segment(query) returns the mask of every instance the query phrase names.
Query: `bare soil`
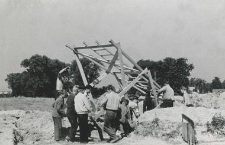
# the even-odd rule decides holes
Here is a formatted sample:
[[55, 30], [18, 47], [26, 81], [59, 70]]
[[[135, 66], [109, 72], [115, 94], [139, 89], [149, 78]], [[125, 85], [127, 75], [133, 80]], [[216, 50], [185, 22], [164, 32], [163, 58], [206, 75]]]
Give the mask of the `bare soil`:
[[[144, 113], [144, 115], [139, 118], [139, 122], [135, 131], [128, 137], [124, 138], [115, 144], [122, 145], [168, 145], [173, 144], [186, 145], [181, 136], [181, 114], [184, 114], [191, 118], [195, 123], [198, 143], [201, 145], [224, 145], [225, 141], [223, 131], [219, 132], [213, 133], [208, 130], [207, 123], [211, 123], [214, 115], [219, 114], [225, 118], [224, 106], [225, 94], [218, 95], [212, 94], [207, 94], [203, 95], [198, 95], [193, 98], [194, 102], [199, 107], [193, 108], [184, 107], [178, 100], [174, 108], [156, 109]], [[69, 143], [65, 141], [55, 142], [53, 135], [53, 121], [51, 115], [51, 106], [54, 101], [52, 98], [28, 98], [21, 97], [17, 98], [1, 98], [0, 101], [0, 145], [60, 145], [58, 144], [66, 145], [79, 144], [78, 140], [74, 143]], [[88, 144], [109, 144], [105, 142], [109, 137], [104, 133], [105, 140], [101, 142], [99, 139], [97, 131], [93, 130], [90, 138], [91, 142]], [[68, 133], [70, 125], [66, 117], [63, 120], [63, 130], [64, 138]], [[79, 132], [76, 137], [79, 138]]]

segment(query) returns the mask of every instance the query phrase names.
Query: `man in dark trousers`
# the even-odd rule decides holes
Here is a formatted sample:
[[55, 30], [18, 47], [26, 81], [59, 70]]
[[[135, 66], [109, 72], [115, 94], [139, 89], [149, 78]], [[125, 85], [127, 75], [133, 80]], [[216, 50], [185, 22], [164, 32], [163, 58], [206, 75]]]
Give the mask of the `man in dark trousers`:
[[74, 101], [75, 97], [78, 93], [78, 86], [75, 85], [73, 88], [72, 93], [68, 96], [67, 100], [66, 104], [67, 102], [67, 112], [66, 114], [69, 121], [71, 125], [71, 126], [70, 130], [69, 135], [66, 139], [68, 141], [74, 142], [75, 141], [75, 137], [76, 131], [78, 125], [77, 124], [77, 114], [75, 110]]
[[91, 112], [92, 109], [91, 108], [90, 103], [87, 97], [90, 92], [91, 86], [87, 85], [89, 86], [83, 87], [79, 87], [80, 91], [81, 90], [75, 97], [75, 101], [74, 99], [75, 105], [75, 109], [77, 113], [79, 125], [80, 131], [80, 142], [83, 143], [87, 143], [88, 141], [89, 132], [88, 123], [88, 113]]
[[117, 119], [118, 111], [120, 103], [121, 98], [120, 97], [117, 93], [115, 93], [113, 86], [109, 85], [107, 89], [107, 92], [104, 99], [102, 100], [101, 105], [102, 106], [106, 106], [106, 111], [104, 123], [104, 130], [110, 137], [110, 143], [114, 143], [120, 139], [120, 137], [116, 135], [116, 123], [118, 122]]
[[65, 101], [64, 99], [68, 96], [66, 91], [64, 91], [66, 90], [62, 91], [60, 95], [55, 101], [53, 105], [52, 118], [53, 116], [54, 126], [54, 135], [55, 141], [59, 141], [61, 139], [62, 135], [61, 133], [62, 129], [62, 118], [66, 116], [64, 109], [65, 109], [66, 105], [65, 106]]

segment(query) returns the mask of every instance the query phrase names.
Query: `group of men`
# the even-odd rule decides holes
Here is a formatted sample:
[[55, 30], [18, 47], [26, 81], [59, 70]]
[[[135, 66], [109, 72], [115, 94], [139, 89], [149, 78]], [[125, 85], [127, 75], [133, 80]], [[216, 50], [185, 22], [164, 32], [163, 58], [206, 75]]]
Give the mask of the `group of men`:
[[[62, 136], [62, 118], [67, 117], [71, 125], [69, 134], [66, 138], [66, 140], [71, 142], [75, 141], [75, 136], [77, 129], [79, 123], [80, 137], [80, 143], [87, 143], [90, 135], [88, 124], [88, 116], [93, 117], [92, 114], [93, 114], [92, 109], [89, 98], [91, 87], [90, 85], [84, 86], [79, 86], [75, 85], [72, 90], [72, 92], [64, 89], [63, 85], [66, 80], [67, 71], [71, 68], [67, 67], [60, 71], [58, 75], [56, 84], [57, 96], [58, 96], [53, 104], [53, 110], [52, 115], [54, 123], [54, 136], [56, 141], [60, 140]], [[104, 98], [101, 103], [101, 106], [105, 109], [104, 124], [104, 130], [110, 137], [109, 142], [113, 143], [119, 140], [121, 137], [116, 135], [116, 131], [119, 125], [121, 132], [121, 136], [125, 136], [129, 133], [127, 125], [129, 120], [130, 124], [131, 123], [129, 115], [130, 113], [128, 107], [128, 99], [122, 99], [115, 91], [114, 87], [112, 85], [108, 85]]]
[[[87, 143], [90, 135], [88, 124], [88, 117], [93, 113], [92, 110], [93, 109], [90, 104], [89, 96], [91, 89], [91, 85], [83, 86], [74, 86], [71, 93], [63, 88], [63, 85], [65, 81], [65, 73], [71, 68], [67, 67], [59, 72], [57, 79], [56, 88], [58, 97], [55, 101], [53, 105], [53, 110], [52, 115], [54, 123], [54, 136], [56, 141], [60, 140], [62, 136], [62, 118], [67, 117], [71, 125], [70, 131], [68, 137], [66, 137], [67, 141], [75, 142], [75, 135], [79, 123], [80, 137], [80, 143]], [[104, 122], [104, 126], [103, 130], [111, 137], [107, 142], [113, 143], [117, 141], [123, 137], [129, 135], [135, 123], [132, 120], [132, 101], [134, 105], [136, 103], [131, 98], [130, 100], [126, 97], [120, 97], [115, 91], [113, 86], [109, 85], [103, 99], [100, 104], [105, 110]], [[162, 98], [163, 102], [160, 104], [160, 108], [173, 107], [174, 97], [174, 92], [167, 81], [165, 84], [158, 92], [158, 96], [163, 93]], [[150, 94], [145, 96], [147, 97], [139, 96], [140, 100], [138, 105], [142, 115], [144, 111], [154, 108], [158, 106], [153, 106], [153, 102]], [[188, 96], [183, 87], [182, 89], [184, 97], [187, 101]], [[117, 136], [116, 132], [119, 128], [121, 132], [121, 136]], [[66, 106], [67, 111], [64, 110]], [[190, 104], [186, 104], [187, 106]], [[147, 105], [152, 104], [149, 106]]]
[[77, 122], [79, 122], [80, 136], [80, 142], [85, 144], [88, 140], [88, 114], [92, 111], [89, 101], [87, 97], [90, 92], [90, 86], [85, 86], [87, 87], [81, 86], [82, 87], [76, 86], [74, 86], [71, 94], [63, 90], [60, 94], [60, 95], [55, 101], [53, 105], [53, 110], [52, 114], [54, 123], [54, 136], [56, 141], [60, 140], [62, 136], [62, 119], [63, 117], [67, 117], [71, 125], [70, 131], [68, 136], [66, 139], [69, 141], [75, 141], [75, 136], [77, 128], [78, 127]]

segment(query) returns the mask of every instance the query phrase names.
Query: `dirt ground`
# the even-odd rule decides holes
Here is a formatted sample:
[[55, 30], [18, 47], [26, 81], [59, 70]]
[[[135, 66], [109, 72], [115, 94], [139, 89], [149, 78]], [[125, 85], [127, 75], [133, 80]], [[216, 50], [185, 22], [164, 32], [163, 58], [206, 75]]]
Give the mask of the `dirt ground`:
[[[219, 113], [220, 115], [225, 117], [225, 112], [222, 110], [225, 103], [225, 94], [218, 95], [210, 94], [200, 95], [194, 97], [193, 99], [198, 106], [197, 108], [188, 108], [180, 105], [178, 101], [174, 108], [156, 109], [144, 113], [144, 115], [139, 118], [139, 122], [137, 127], [130, 137], [124, 138], [115, 144], [122, 145], [146, 145], [144, 144], [153, 145], [186, 145], [181, 136], [181, 114], [184, 114], [193, 119], [196, 125], [197, 140], [200, 145], [224, 145], [225, 141], [224, 136], [218, 136], [207, 131], [207, 123], [211, 122], [214, 115]], [[19, 98], [1, 98], [0, 101], [0, 145], [57, 145], [61, 144], [62, 145], [79, 144], [79, 142], [69, 143], [65, 141], [55, 142], [53, 135], [53, 121], [51, 115], [51, 105], [55, 100], [51, 98], [25, 98], [21, 97]], [[100, 142], [97, 131], [93, 129], [89, 144], [109, 144], [105, 142], [109, 137], [104, 133], [104, 141]], [[64, 138], [67, 134], [70, 126], [68, 121], [65, 117], [63, 120], [63, 130]], [[77, 138], [79, 138], [79, 134], [78, 132]]]

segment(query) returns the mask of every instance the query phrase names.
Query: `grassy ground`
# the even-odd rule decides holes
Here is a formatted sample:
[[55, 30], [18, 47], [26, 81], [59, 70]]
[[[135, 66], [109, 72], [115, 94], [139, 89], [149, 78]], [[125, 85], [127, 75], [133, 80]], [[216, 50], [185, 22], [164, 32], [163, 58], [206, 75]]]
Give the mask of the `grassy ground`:
[[50, 111], [51, 109], [52, 103], [53, 105], [54, 99], [52, 98], [36, 98], [18, 97], [15, 97], [11, 98], [0, 98], [0, 111], [7, 110], [35, 110], [46, 111]]

